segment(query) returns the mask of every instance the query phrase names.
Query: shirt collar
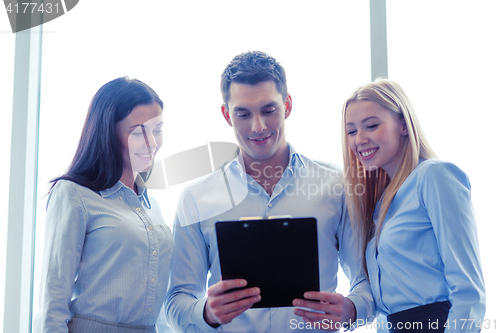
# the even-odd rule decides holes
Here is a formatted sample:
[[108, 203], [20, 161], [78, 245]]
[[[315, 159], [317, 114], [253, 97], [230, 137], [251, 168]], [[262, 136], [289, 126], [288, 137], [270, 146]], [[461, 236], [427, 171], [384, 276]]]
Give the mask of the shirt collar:
[[115, 185], [111, 187], [106, 189], [99, 192], [101, 196], [105, 198], [110, 196], [121, 190], [122, 187], [127, 187], [120, 181], [118, 181]]
[[[147, 189], [143, 180], [140, 174], [137, 174], [137, 177], [135, 181], [137, 187], [138, 195], [137, 193], [138, 198], [143, 197], [145, 203], [148, 208], [151, 208], [150, 203], [147, 192]], [[99, 192], [102, 197], [106, 198], [118, 192], [123, 189], [126, 190], [132, 190], [129, 188], [120, 181], [118, 181], [115, 185]]]
[[305, 164], [301, 156], [290, 143], [287, 143], [289, 148], [290, 155], [289, 160], [289, 166], [295, 168], [304, 168], [305, 166]]
[[145, 183], [143, 179], [139, 173], [138, 173], [135, 181], [137, 188], [138, 192], [138, 196], [146, 196], [147, 198], [147, 191]]
[[[292, 169], [305, 167], [305, 164], [302, 158], [295, 149], [292, 144], [286, 142], [289, 149], [289, 161], [288, 166], [292, 168]], [[230, 167], [242, 168], [243, 162], [243, 158], [240, 152], [240, 148], [238, 146], [237, 153], [237, 157], [232, 160], [228, 162], [223, 166], [225, 174]]]

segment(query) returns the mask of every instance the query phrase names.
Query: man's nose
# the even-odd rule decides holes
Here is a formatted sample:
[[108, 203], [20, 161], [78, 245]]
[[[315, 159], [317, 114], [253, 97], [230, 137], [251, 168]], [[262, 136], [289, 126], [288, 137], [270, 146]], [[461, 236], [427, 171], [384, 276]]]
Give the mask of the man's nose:
[[265, 122], [262, 116], [258, 115], [254, 117], [252, 125], [252, 131], [256, 133], [260, 133], [264, 131], [266, 128]]

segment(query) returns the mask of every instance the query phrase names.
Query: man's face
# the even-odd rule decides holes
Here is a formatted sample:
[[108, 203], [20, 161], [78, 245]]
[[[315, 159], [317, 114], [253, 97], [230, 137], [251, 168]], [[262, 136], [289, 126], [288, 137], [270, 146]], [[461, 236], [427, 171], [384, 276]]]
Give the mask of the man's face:
[[230, 88], [230, 98], [227, 104], [222, 106], [222, 112], [229, 125], [233, 127], [237, 139], [246, 165], [248, 166], [255, 162], [259, 162], [266, 165], [277, 164], [288, 156], [288, 150], [285, 138], [285, 119], [290, 116], [292, 104], [291, 97], [288, 95], [283, 102], [283, 96], [278, 92], [274, 81], [265, 81], [255, 85], [243, 84], [232, 82]]

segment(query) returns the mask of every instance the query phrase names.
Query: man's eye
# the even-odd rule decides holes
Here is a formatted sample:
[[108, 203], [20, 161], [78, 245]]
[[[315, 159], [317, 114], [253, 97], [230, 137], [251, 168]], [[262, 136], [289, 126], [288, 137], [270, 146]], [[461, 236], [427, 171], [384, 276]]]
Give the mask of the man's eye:
[[276, 110], [276, 108], [270, 108], [272, 109], [267, 109], [263, 111], [265, 114], [271, 114], [275, 112]]
[[248, 118], [249, 116], [249, 114], [247, 113], [240, 113], [236, 115], [240, 118]]

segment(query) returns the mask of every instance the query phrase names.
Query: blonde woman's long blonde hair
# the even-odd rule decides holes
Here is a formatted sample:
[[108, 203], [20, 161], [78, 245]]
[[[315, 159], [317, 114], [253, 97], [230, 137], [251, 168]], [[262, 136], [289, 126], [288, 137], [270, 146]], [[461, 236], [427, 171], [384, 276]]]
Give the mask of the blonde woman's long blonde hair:
[[[352, 227], [357, 237], [360, 248], [364, 271], [368, 277], [365, 253], [368, 243], [374, 236], [377, 244], [386, 214], [395, 195], [405, 180], [417, 166], [420, 159], [436, 158], [426, 139], [409, 100], [401, 87], [396, 82], [385, 79], [376, 79], [375, 81], [359, 87], [344, 103], [342, 114], [342, 133], [344, 168], [344, 178], [346, 197]], [[386, 172], [380, 168], [376, 170], [365, 170], [348, 145], [346, 127], [346, 114], [350, 105], [357, 101], [371, 101], [396, 114], [405, 121], [408, 133], [402, 144], [402, 152], [398, 167], [393, 179], [390, 179]], [[373, 216], [376, 205], [383, 195], [379, 210], [378, 223], [374, 225]]]

